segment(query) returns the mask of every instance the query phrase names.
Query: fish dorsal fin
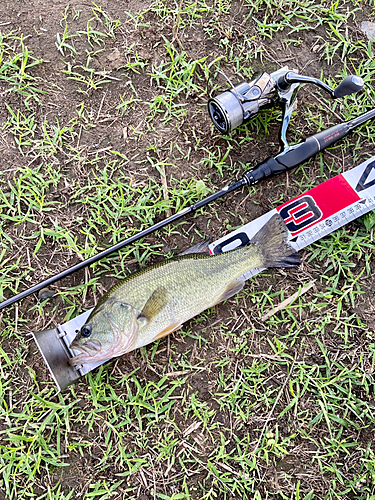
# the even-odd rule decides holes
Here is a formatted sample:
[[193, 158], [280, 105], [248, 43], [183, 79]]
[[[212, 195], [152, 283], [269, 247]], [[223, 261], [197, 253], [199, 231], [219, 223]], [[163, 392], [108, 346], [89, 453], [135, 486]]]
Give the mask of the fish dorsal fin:
[[190, 248], [179, 254], [181, 256], [191, 254], [205, 254], [210, 255], [209, 248], [212, 238], [207, 238], [205, 241], [201, 242]]
[[167, 305], [168, 301], [168, 292], [164, 287], [160, 286], [161, 287], [156, 288], [147, 301], [137, 319], [138, 320], [147, 324]]
[[244, 281], [241, 279], [237, 279], [228, 285], [228, 286], [217, 302], [217, 304], [228, 299], [236, 294], [241, 291], [244, 286]]

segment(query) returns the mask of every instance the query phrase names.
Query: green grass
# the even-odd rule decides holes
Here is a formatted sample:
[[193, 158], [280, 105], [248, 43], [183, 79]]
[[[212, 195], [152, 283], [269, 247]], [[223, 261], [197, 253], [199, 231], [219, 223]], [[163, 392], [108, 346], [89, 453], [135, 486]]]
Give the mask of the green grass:
[[10, 31], [6, 33], [0, 33], [0, 82], [5, 83], [7, 87], [4, 92], [11, 94], [12, 92], [20, 94], [24, 98], [25, 106], [29, 108], [31, 99], [37, 102], [40, 102], [40, 95], [43, 91], [39, 88], [40, 79], [33, 75], [35, 66], [39, 65], [44, 61], [40, 58], [35, 58], [27, 47], [24, 35], [17, 36], [16, 31]]
[[[118, 278], [183, 250], [209, 236], [215, 238], [373, 155], [375, 125], [371, 121], [314, 159], [294, 171], [231, 196], [93, 265], [90, 269], [54, 285], [55, 298], [38, 302], [34, 296], [0, 314], [0, 498], [47, 500], [89, 499], [194, 500], [281, 499], [374, 500], [375, 491], [375, 417], [374, 216], [372, 212], [302, 251], [303, 267], [287, 272], [266, 272], [252, 280], [237, 297], [198, 316], [173, 335], [101, 367], [59, 396], [28, 332], [54, 327], [89, 309]], [[363, 19], [373, 19], [374, 5], [355, 0], [341, 2], [298, 2], [294, 0], [221, 1], [159, 0], [137, 8], [108, 1], [101, 4], [63, 5], [58, 16], [44, 4], [38, 20], [21, 24], [12, 10], [10, 24], [0, 25], [0, 142], [5, 159], [0, 174], [0, 297], [9, 297], [196, 202], [278, 151], [277, 133], [282, 111], [269, 109], [228, 136], [220, 136], [210, 123], [206, 108], [207, 99], [228, 87], [222, 71], [234, 82], [249, 81], [255, 71], [273, 71], [284, 64], [336, 86], [348, 73], [363, 76], [367, 91], [333, 102], [321, 89], [302, 88], [287, 136], [292, 144], [341, 120], [348, 120], [374, 107], [374, 45], [357, 29]], [[311, 283], [312, 287], [278, 312], [262, 320], [278, 304]]]

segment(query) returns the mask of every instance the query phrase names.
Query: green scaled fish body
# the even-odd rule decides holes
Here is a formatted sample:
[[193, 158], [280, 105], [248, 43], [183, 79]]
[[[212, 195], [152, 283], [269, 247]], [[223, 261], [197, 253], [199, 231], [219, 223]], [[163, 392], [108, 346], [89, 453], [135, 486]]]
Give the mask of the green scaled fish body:
[[183, 323], [205, 310], [238, 293], [244, 286], [243, 274], [252, 269], [271, 267], [288, 267], [300, 264], [299, 255], [287, 243], [287, 228], [279, 215], [274, 215], [247, 246], [228, 252], [212, 256], [201, 254], [190, 254], [179, 256], [155, 265], [131, 275], [111, 289], [100, 300], [71, 346], [80, 353], [70, 363], [77, 364], [106, 360], [150, 343], [165, 336], [179, 328]]

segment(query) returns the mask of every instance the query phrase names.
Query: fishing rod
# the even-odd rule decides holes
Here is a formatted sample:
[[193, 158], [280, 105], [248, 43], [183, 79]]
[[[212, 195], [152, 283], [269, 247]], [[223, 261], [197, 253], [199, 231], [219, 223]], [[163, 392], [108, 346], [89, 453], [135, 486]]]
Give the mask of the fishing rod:
[[111, 254], [205, 206], [217, 199], [222, 197], [244, 186], [251, 186], [264, 179], [287, 171], [294, 168], [347, 135], [351, 131], [371, 119], [375, 118], [375, 109], [363, 114], [356, 118], [329, 128], [309, 137], [303, 142], [294, 146], [289, 146], [286, 137], [286, 133], [296, 99], [296, 90], [300, 83], [312, 83], [327, 91], [335, 99], [358, 92], [363, 89], [364, 83], [361, 77], [353, 75], [345, 78], [337, 88], [333, 89], [318, 79], [301, 75], [285, 67], [270, 74], [266, 73], [249, 83], [242, 83], [208, 101], [208, 110], [214, 125], [222, 133], [230, 132], [242, 124], [255, 117], [262, 109], [280, 106], [283, 111], [283, 115], [279, 138], [282, 151], [274, 157], [269, 158], [244, 174], [241, 179], [196, 203], [111, 247], [47, 279], [0, 303], [1, 310], [46, 287], [90, 265]]

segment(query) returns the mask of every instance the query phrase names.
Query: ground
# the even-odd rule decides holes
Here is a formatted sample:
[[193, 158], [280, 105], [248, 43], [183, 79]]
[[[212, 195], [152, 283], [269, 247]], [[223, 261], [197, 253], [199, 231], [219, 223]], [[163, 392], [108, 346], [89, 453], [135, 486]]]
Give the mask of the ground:
[[[366, 215], [301, 252], [302, 264], [298, 269], [265, 272], [250, 281], [239, 295], [195, 318], [173, 335], [104, 365], [59, 395], [29, 333], [60, 324], [92, 307], [108, 288], [130, 272], [180, 252], [207, 237], [217, 238], [311, 187], [373, 156], [375, 124], [370, 122], [297, 170], [227, 196], [195, 214], [50, 287], [56, 296], [41, 301], [34, 295], [0, 313], [1, 336], [0, 379], [0, 499], [192, 499], [375, 499], [374, 392], [375, 341], [374, 214]], [[228, 136], [221, 136], [212, 126], [206, 109], [208, 97], [227, 89], [224, 73], [234, 82], [249, 81], [255, 73], [274, 70], [285, 65], [335, 86], [349, 73], [363, 76], [367, 91], [334, 102], [320, 89], [309, 86], [301, 90], [288, 135], [291, 143], [374, 107], [374, 45], [361, 30], [361, 22], [375, 20], [372, 1], [314, 2], [290, 0], [180, 0], [79, 2], [3, 0], [0, 24], [0, 138], [2, 161], [0, 176], [0, 299], [9, 297], [131, 235], [219, 189], [277, 151], [281, 110], [266, 111]], [[310, 282], [314, 286], [287, 307], [267, 319], [261, 319], [272, 308]]]

